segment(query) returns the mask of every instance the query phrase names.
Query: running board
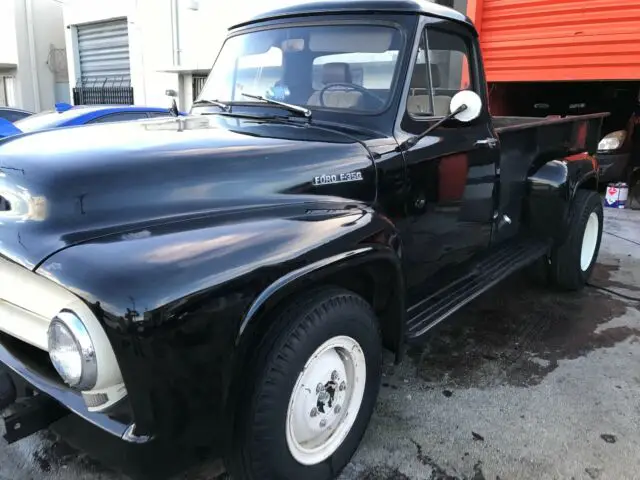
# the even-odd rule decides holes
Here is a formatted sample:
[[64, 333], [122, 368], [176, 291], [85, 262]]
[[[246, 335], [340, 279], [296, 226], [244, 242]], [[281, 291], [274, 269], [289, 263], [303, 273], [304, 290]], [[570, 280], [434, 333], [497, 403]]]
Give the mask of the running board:
[[429, 295], [408, 309], [406, 335], [408, 341], [415, 340], [422, 336], [443, 320], [493, 286], [513, 273], [527, 266], [548, 252], [551, 243], [537, 240], [528, 240], [503, 247], [488, 256], [473, 266], [469, 273], [459, 278], [448, 285]]

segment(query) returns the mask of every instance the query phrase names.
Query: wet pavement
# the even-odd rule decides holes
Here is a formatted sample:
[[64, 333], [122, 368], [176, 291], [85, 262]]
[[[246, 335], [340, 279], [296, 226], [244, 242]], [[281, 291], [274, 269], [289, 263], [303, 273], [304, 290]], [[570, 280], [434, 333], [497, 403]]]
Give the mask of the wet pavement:
[[[410, 349], [404, 363], [394, 367], [391, 356], [387, 357], [380, 398], [371, 425], [355, 458], [342, 474], [340, 480], [369, 480], [626, 479], [637, 478], [640, 470], [640, 341], [640, 302], [610, 293], [616, 292], [631, 298], [640, 298], [640, 212], [607, 210], [603, 244], [591, 286], [579, 293], [567, 294], [534, 287], [518, 274], [474, 302], [432, 333], [425, 345]], [[219, 462], [200, 463], [187, 471], [175, 463], [166, 466], [162, 458], [145, 458], [145, 451], [135, 457], [110, 438], [69, 419], [56, 425], [52, 432], [46, 432], [8, 447], [0, 441], [0, 480], [57, 479], [119, 480], [126, 478], [171, 478], [189, 480], [224, 479]], [[91, 454], [81, 453], [75, 448], [90, 446]]]

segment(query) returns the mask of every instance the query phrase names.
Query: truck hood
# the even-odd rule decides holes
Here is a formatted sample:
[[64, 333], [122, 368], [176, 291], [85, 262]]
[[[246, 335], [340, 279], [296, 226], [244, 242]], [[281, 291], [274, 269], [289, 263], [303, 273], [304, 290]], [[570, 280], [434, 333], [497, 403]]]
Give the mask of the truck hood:
[[[32, 269], [51, 254], [72, 245], [107, 235], [137, 231], [146, 226], [208, 215], [227, 215], [231, 212], [264, 211], [269, 207], [323, 201], [334, 201], [345, 196], [368, 203], [375, 198], [375, 174], [373, 164], [362, 144], [341, 133], [310, 125], [225, 117], [213, 115], [77, 127], [26, 134], [0, 140], [0, 255]], [[362, 179], [355, 188], [345, 189], [349, 184], [313, 185], [315, 176], [362, 171]]]

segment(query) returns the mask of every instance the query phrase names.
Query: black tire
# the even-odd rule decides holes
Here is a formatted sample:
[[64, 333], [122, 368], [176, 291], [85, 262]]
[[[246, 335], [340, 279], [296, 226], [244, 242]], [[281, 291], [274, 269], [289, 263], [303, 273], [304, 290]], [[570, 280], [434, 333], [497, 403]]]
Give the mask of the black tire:
[[[347, 464], [355, 452], [367, 427], [376, 402], [380, 384], [382, 364], [382, 348], [378, 322], [370, 305], [355, 293], [336, 288], [328, 288], [316, 291], [293, 303], [278, 316], [255, 351], [246, 378], [247, 385], [241, 395], [233, 436], [232, 449], [227, 453], [226, 466], [233, 479], [238, 480], [327, 480], [335, 478]], [[286, 435], [286, 420], [291, 394], [306, 363], [317, 349], [328, 340], [337, 336], [347, 336], [357, 341], [364, 355], [366, 367], [366, 379], [363, 398], [356, 420], [342, 443], [330, 457], [318, 464], [306, 466], [295, 460], [288, 446]]]
[[[553, 249], [549, 269], [550, 280], [556, 286], [562, 289], [575, 291], [584, 287], [588, 280], [596, 263], [601, 241], [603, 226], [603, 210], [602, 201], [597, 192], [588, 190], [578, 190], [574, 199], [571, 211], [568, 234], [563, 244]], [[590, 217], [594, 212], [598, 220], [598, 229], [594, 252], [589, 264], [585, 269], [581, 264], [581, 260], [585, 230]]]

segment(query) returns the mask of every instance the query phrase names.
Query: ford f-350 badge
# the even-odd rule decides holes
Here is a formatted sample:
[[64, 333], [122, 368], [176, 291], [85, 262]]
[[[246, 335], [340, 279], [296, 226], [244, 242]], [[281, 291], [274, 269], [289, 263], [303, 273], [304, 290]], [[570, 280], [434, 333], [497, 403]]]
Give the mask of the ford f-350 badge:
[[361, 171], [357, 171], [353, 172], [337, 174], [329, 174], [325, 175], [315, 176], [312, 182], [314, 186], [334, 184], [350, 182], [358, 181], [362, 181], [363, 177]]

